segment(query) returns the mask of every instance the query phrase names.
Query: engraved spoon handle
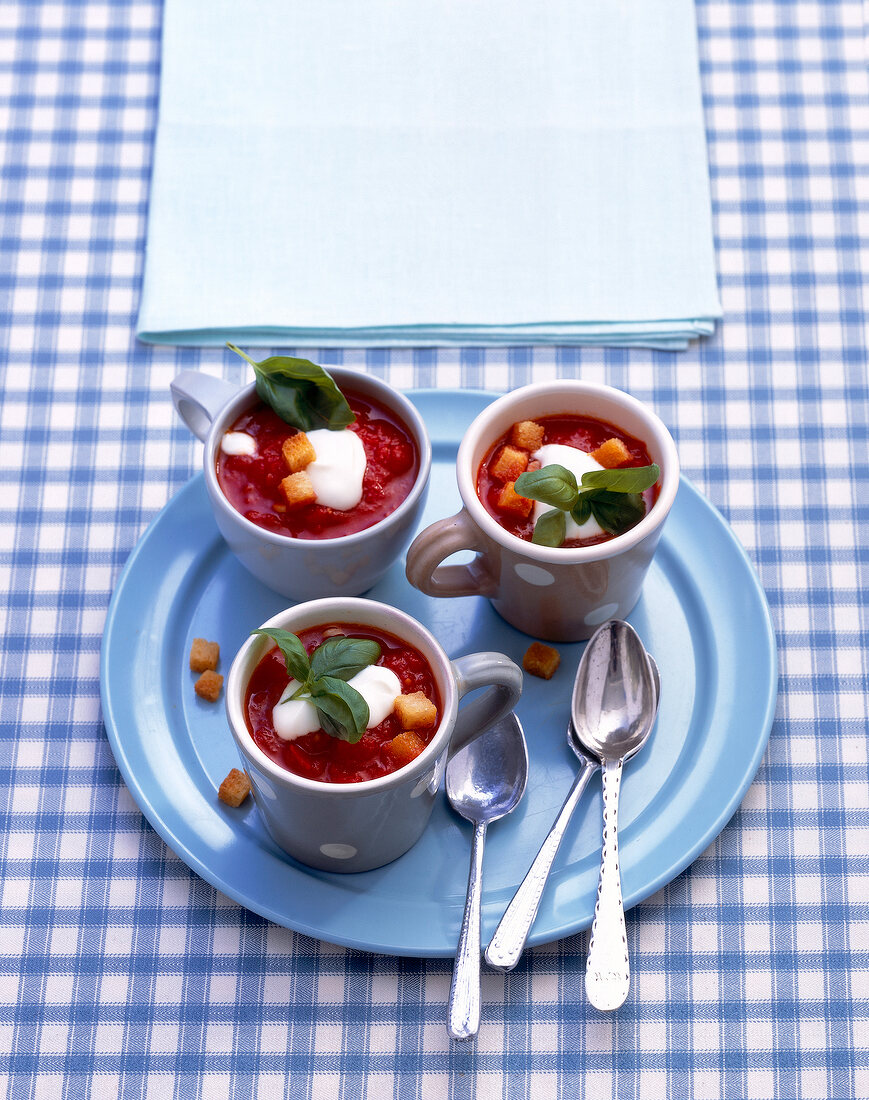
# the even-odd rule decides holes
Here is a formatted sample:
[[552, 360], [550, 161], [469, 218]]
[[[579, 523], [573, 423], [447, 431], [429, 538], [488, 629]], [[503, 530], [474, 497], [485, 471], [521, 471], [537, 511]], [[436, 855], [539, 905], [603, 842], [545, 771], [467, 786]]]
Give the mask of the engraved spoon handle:
[[493, 968], [504, 971], [512, 970], [518, 963], [537, 913], [547, 879], [568, 824], [589, 780], [597, 765], [589, 760], [580, 769], [549, 833], [545, 839], [527, 873], [505, 911], [485, 952], [486, 961]]
[[478, 1033], [480, 1016], [480, 973], [482, 872], [483, 854], [487, 823], [483, 821], [475, 824], [472, 846], [467, 895], [452, 977], [449, 999], [447, 1030], [452, 1038], [461, 1040], [470, 1039]]
[[603, 767], [603, 818], [604, 822], [600, 877], [589, 946], [585, 979], [586, 992], [590, 1002], [599, 1010], [610, 1011], [619, 1008], [624, 1002], [629, 992], [630, 976], [625, 922], [620, 879], [618, 839], [618, 803], [623, 759], [605, 761]]

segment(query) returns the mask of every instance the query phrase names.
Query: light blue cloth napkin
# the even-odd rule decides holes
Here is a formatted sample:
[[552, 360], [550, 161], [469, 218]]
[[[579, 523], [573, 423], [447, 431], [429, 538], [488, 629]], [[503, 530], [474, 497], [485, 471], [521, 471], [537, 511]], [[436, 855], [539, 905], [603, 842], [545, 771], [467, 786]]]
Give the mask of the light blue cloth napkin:
[[138, 338], [156, 343], [339, 346], [594, 344], [682, 348], [690, 338], [710, 333], [721, 314], [715, 278], [707, 168], [692, 0], [202, 0], [166, 0], [161, 92]]

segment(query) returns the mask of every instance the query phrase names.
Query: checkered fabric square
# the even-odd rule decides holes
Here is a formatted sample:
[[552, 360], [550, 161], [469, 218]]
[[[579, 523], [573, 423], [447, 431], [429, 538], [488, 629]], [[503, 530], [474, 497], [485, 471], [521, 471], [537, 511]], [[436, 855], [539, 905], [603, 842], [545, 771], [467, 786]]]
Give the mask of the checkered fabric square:
[[0, 6], [0, 335], [3, 389], [0, 410], [0, 744], [0, 1092], [13, 1100], [95, 1097], [420, 1100], [540, 1097], [849, 1100], [869, 1096], [869, 973], [866, 570], [869, 401], [865, 307], [869, 189], [869, 105], [864, 5], [858, 0], [699, 0], [697, 9], [724, 321], [714, 339], [677, 356], [646, 351], [538, 349], [323, 354], [320, 361], [356, 364], [401, 386], [504, 388], [557, 375], [607, 381], [651, 403], [675, 432], [686, 472], [727, 517], [756, 565], [769, 599], [780, 644], [781, 693], [768, 753], [740, 811], [694, 866], [628, 916], [631, 955], [639, 960], [630, 1001], [613, 1017], [595, 1013], [582, 996], [585, 936], [533, 950], [512, 974], [483, 977], [483, 1025], [475, 1044], [451, 1046], [443, 1026], [450, 962], [391, 958], [338, 949], [277, 927], [220, 896], [177, 859], [144, 820], [118, 774], [100, 721], [99, 641], [112, 586], [146, 524], [197, 468], [196, 448], [171, 411], [167, 384], [180, 368], [200, 366], [238, 381], [241, 369], [220, 352], [142, 347], [132, 337], [140, 284], [160, 53], [161, 6], [154, 0], [8, 0]]

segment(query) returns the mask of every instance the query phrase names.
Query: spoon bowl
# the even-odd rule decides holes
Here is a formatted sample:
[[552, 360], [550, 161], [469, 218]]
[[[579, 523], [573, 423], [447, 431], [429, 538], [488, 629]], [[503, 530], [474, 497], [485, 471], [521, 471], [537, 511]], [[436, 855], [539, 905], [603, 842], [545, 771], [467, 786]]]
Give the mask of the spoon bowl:
[[448, 1032], [453, 1039], [471, 1039], [479, 1029], [480, 1002], [481, 900], [483, 851], [487, 826], [511, 812], [524, 794], [528, 772], [528, 756], [524, 735], [518, 719], [512, 713], [450, 758], [446, 774], [446, 792], [451, 805], [458, 814], [474, 824], [474, 828], [467, 896], [451, 984], [448, 1013]]
[[651, 732], [657, 707], [657, 693], [648, 655], [635, 631], [625, 621], [613, 620], [603, 625], [589, 642], [580, 664], [574, 686], [571, 709], [571, 725], [583, 747], [601, 761], [611, 758], [627, 759], [640, 749]]
[[[572, 713], [567, 732], [568, 745], [577, 757], [585, 764], [595, 768], [600, 766], [600, 757], [586, 748], [577, 730]], [[660, 704], [661, 688], [660, 672], [657, 663], [652, 655], [647, 651], [646, 656], [649, 663], [652, 678], [654, 694], [654, 718], [646, 736], [640, 745], [627, 755], [624, 759], [628, 759], [642, 748], [654, 728], [655, 721]], [[576, 685], [574, 691], [572, 709], [576, 707]]]
[[528, 764], [527, 749], [518, 719], [512, 714], [499, 724], [452, 757], [447, 768], [446, 779], [447, 796], [453, 809], [462, 817], [472, 822], [498, 820], [513, 810], [523, 795], [527, 781]]

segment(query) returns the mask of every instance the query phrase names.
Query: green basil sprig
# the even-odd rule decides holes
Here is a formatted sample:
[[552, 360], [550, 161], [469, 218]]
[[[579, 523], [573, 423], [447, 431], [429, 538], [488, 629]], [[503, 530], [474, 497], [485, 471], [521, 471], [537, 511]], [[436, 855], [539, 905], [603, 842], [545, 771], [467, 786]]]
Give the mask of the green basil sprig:
[[227, 347], [240, 356], [254, 368], [257, 394], [285, 421], [303, 431], [319, 429], [340, 430], [355, 422], [355, 415], [333, 379], [322, 367], [306, 359], [281, 356], [270, 357], [258, 363], [233, 344], [227, 343]]
[[554, 464], [521, 474], [514, 485], [517, 495], [549, 505], [551, 509], [540, 516], [534, 526], [532, 543], [559, 548], [565, 540], [567, 512], [579, 526], [593, 516], [603, 530], [613, 535], [621, 534], [637, 524], [645, 514], [645, 506], [640, 494], [655, 484], [660, 474], [659, 466], [653, 462], [649, 466], [589, 471], [583, 474], [579, 485], [573, 473], [563, 466]]
[[369, 707], [363, 696], [347, 682], [364, 668], [376, 663], [381, 653], [381, 646], [375, 640], [341, 636], [329, 639], [314, 650], [310, 657], [296, 635], [281, 629], [261, 630], [252, 633], [268, 636], [276, 643], [284, 658], [288, 672], [300, 685], [290, 698], [310, 701], [317, 709], [323, 730], [332, 736], [353, 743], [358, 742], [365, 732], [370, 716]]

